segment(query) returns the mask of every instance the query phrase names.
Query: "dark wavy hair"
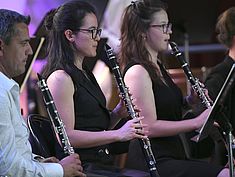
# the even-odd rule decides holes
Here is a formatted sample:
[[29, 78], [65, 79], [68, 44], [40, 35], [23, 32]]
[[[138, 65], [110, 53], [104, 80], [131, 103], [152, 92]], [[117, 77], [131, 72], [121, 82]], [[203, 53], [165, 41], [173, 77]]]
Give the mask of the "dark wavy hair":
[[148, 30], [153, 18], [154, 13], [167, 9], [167, 5], [159, 0], [138, 0], [132, 3], [126, 8], [123, 15], [123, 19], [121, 27], [121, 42], [120, 51], [118, 55], [120, 65], [123, 70], [127, 64], [131, 62], [136, 62], [142, 65], [147, 68], [151, 78], [155, 80], [156, 76], [160, 76], [157, 67], [153, 63], [150, 58], [150, 54], [146, 48], [144, 39], [141, 35]]
[[10, 10], [4, 9], [0, 9], [0, 38], [8, 45], [10, 43], [11, 39], [17, 32], [15, 28], [15, 25], [18, 23], [24, 23], [28, 25], [29, 25], [30, 21], [30, 16], [26, 16], [22, 15], [17, 12]]
[[218, 41], [226, 46], [226, 47], [230, 48], [232, 45], [233, 36], [235, 35], [235, 7], [231, 7], [225, 11], [219, 16], [216, 26], [216, 30], [218, 33], [217, 37]]
[[67, 2], [56, 9], [51, 10], [47, 15], [45, 19], [44, 24], [49, 33], [48, 54], [48, 61], [43, 71], [42, 75], [46, 78], [54, 71], [60, 69], [69, 70], [73, 64], [75, 59], [74, 52], [74, 48], [69, 42], [66, 38], [64, 32], [69, 29], [76, 33], [79, 28], [83, 25], [85, 16], [90, 13], [97, 14], [93, 6], [86, 2], [77, 0], [73, 0], [68, 2]]

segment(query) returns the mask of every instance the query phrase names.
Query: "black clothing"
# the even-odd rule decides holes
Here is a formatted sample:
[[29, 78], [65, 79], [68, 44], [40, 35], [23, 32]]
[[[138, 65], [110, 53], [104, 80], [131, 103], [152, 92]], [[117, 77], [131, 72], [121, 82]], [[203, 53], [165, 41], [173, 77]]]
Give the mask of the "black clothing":
[[[158, 170], [161, 177], [194, 177], [216, 177], [223, 167], [219, 166], [214, 166], [205, 162], [187, 160], [186, 157], [183, 145], [178, 134], [175, 136], [154, 138], [150, 138], [153, 152], [155, 156], [157, 163]], [[164, 79], [164, 81], [160, 80], [153, 80], [151, 77], [152, 83], [152, 88], [153, 90], [158, 118], [160, 120], [178, 121], [182, 119], [182, 109], [183, 100], [182, 94], [180, 90], [172, 80], [163, 66], [159, 61], [160, 69]], [[128, 153], [128, 166], [136, 169], [147, 170], [147, 167], [143, 158], [139, 145], [136, 141], [132, 141], [130, 145], [130, 149]], [[138, 63], [131, 63], [124, 69], [124, 74], [131, 67]], [[150, 69], [144, 66], [147, 71]], [[134, 162], [140, 162], [138, 163], [132, 163]]]
[[[209, 96], [214, 102], [221, 89], [230, 71], [232, 66], [235, 62], [231, 57], [227, 55], [223, 61], [211, 69], [211, 70], [207, 76], [205, 81], [205, 85], [208, 90]], [[233, 135], [235, 135], [235, 86], [233, 86], [227, 96], [223, 104], [223, 108], [221, 109], [223, 113], [223, 115], [227, 115], [225, 117], [221, 115], [219, 111], [217, 114], [214, 118], [215, 118], [217, 122], [221, 125], [225, 123], [225, 118], [231, 125]], [[216, 146], [212, 146], [215, 148], [214, 152], [211, 157], [215, 159], [214, 161], [219, 162], [219, 163], [224, 165], [227, 163], [228, 159], [227, 155], [228, 153], [225, 146], [224, 142], [224, 138], [222, 136], [218, 139], [215, 139]], [[209, 146], [201, 148], [205, 149]], [[224, 129], [222, 130], [221, 128], [221, 132], [225, 130]], [[210, 137], [214, 137], [216, 136], [212, 136]]]
[[[224, 165], [226, 164], [228, 160], [227, 156], [227, 152], [221, 132], [219, 136], [218, 127], [213, 127], [210, 131], [209, 136], [203, 140], [197, 143], [190, 141], [189, 143], [191, 152], [191, 156], [197, 158], [201, 158], [210, 157], [213, 163]], [[232, 66], [235, 62], [230, 56], [226, 56], [223, 62], [220, 63], [211, 69], [205, 80], [204, 84], [208, 91], [210, 98], [214, 101], [219, 93], [227, 77]], [[231, 124], [233, 129], [233, 133], [235, 136], [235, 130], [234, 132], [235, 126], [235, 91], [233, 87], [228, 95], [226, 100], [223, 105], [223, 111]], [[194, 115], [199, 115], [202, 111], [206, 109], [204, 104], [199, 104], [194, 111]], [[224, 117], [218, 113], [214, 118], [214, 120], [218, 118], [217, 122], [220, 123], [224, 122]], [[195, 133], [190, 132], [186, 135], [191, 138]]]
[[[94, 131], [102, 131], [107, 130], [110, 122], [110, 116], [109, 112], [106, 107], [106, 100], [95, 78], [91, 72], [86, 71], [86, 75], [79, 69], [74, 65], [73, 65], [70, 70], [66, 71], [72, 79], [75, 88], [75, 92], [73, 98], [74, 102], [75, 118], [75, 129], [79, 130]], [[103, 145], [103, 146], [88, 148], [76, 148], [75, 150], [80, 156], [82, 162], [94, 162], [111, 163], [112, 159], [111, 155], [108, 153], [109, 149], [108, 145]]]
[[[222, 87], [233, 64], [235, 64], [235, 62], [231, 57], [227, 56], [226, 56], [223, 62], [220, 63], [213, 68], [212, 68], [205, 81], [205, 85], [208, 90], [210, 98], [213, 100], [215, 100]], [[223, 106], [224, 106], [224, 111], [232, 126], [233, 130], [235, 130], [235, 89], [234, 85], [229, 94], [228, 94]], [[233, 135], [235, 135], [235, 131], [233, 131]]]
[[[79, 130], [92, 131], [104, 131], [108, 129], [110, 122], [110, 115], [109, 111], [106, 107], [106, 101], [105, 97], [94, 76], [89, 70], [86, 70], [85, 73], [73, 65], [70, 69], [66, 71], [72, 79], [75, 88], [75, 92], [73, 98], [74, 102], [75, 118], [75, 129]], [[90, 173], [103, 176], [104, 177], [126, 177], [130, 176], [149, 177], [148, 173], [139, 171], [137, 170], [121, 169], [117, 167], [109, 166], [113, 164], [113, 156], [110, 152], [118, 151], [116, 147], [120, 148], [119, 144], [121, 144], [121, 150], [118, 149], [122, 154], [123, 151], [127, 152], [129, 146], [129, 142], [118, 142], [110, 144], [89, 148], [75, 148], [75, 152], [79, 154], [83, 167], [84, 171]], [[93, 175], [89, 175], [87, 176], [93, 177]]]

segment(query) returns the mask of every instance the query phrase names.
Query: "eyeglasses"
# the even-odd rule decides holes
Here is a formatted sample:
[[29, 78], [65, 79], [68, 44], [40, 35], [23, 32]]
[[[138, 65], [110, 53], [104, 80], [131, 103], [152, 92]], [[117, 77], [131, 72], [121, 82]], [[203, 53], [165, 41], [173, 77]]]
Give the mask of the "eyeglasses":
[[168, 34], [170, 30], [171, 32], [172, 28], [172, 24], [170, 23], [166, 24], [162, 24], [160, 25], [154, 24], [149, 26], [152, 27], [161, 27], [163, 31], [164, 34]]
[[96, 39], [98, 35], [100, 38], [102, 30], [103, 29], [94, 28], [92, 29], [77, 29], [77, 30], [82, 32], [83, 31], [87, 32], [92, 34], [92, 39]]

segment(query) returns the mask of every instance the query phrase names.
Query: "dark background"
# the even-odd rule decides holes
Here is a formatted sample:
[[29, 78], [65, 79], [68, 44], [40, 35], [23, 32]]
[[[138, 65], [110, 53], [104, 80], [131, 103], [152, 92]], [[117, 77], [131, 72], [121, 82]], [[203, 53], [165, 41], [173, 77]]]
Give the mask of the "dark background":
[[168, 12], [170, 20], [173, 24], [173, 32], [172, 38], [182, 45], [184, 33], [187, 33], [189, 36], [189, 40], [190, 44], [199, 44], [212, 43], [216, 42], [215, 35], [214, 37], [215, 25], [218, 17], [223, 11], [232, 6], [235, 6], [235, 0], [176, 0], [178, 1], [172, 0], [164, 0], [168, 5]]
[[[168, 12], [169, 18], [173, 25], [173, 33], [170, 39], [174, 41], [179, 45], [179, 48], [183, 51], [185, 50], [184, 46], [186, 41], [189, 45], [189, 50], [185, 51], [189, 53], [189, 60], [191, 67], [200, 67], [204, 66], [207, 67], [211, 67], [222, 61], [225, 53], [226, 53], [225, 47], [219, 44], [216, 38], [215, 26], [217, 21], [218, 16], [229, 7], [235, 6], [235, 0], [173, 0], [164, 0], [168, 5]], [[178, 68], [179, 66], [175, 61], [171, 60], [167, 60], [166, 63], [169, 68]]]
[[[186, 52], [188, 56], [187, 60], [192, 68], [199, 68], [203, 67], [210, 68], [214, 66], [223, 60], [226, 51], [225, 47], [219, 44], [216, 38], [215, 26], [218, 17], [223, 11], [232, 6], [235, 6], [235, 0], [162, 0], [168, 4], [168, 13], [170, 21], [173, 25], [173, 33], [171, 36], [171, 40], [177, 43], [182, 53]], [[97, 10], [97, 14], [99, 22], [101, 23], [103, 19], [103, 15], [105, 11], [106, 6], [110, 0], [83, 0], [89, 2], [95, 6]], [[172, 55], [168, 54], [162, 59], [168, 69], [181, 68], [178, 62]], [[39, 37], [45, 36], [46, 32], [41, 23], [38, 27], [35, 33], [36, 39], [32, 40], [31, 44], [35, 52]], [[39, 54], [38, 59], [45, 59], [45, 46], [43, 46]], [[21, 85], [23, 80], [26, 73], [23, 74], [23, 75], [16, 79]], [[86, 63], [92, 67], [95, 65], [95, 60], [88, 60], [93, 62], [91, 63]], [[33, 58], [29, 58], [27, 65], [28, 67], [32, 59]], [[187, 51], [185, 48], [185, 44], [188, 44], [188, 49], [186, 46]], [[99, 52], [96, 59], [100, 58]]]

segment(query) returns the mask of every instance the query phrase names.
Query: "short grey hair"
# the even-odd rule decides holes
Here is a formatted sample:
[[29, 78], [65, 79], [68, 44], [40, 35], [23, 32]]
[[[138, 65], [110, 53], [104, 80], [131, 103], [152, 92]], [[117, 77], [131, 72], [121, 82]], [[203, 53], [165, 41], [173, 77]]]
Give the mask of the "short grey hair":
[[2, 39], [4, 43], [9, 44], [11, 40], [12, 36], [14, 36], [16, 32], [15, 28], [14, 28], [17, 23], [24, 23], [28, 25], [29, 25], [30, 21], [30, 16], [26, 16], [22, 15], [17, 12], [10, 10], [4, 9], [0, 9], [0, 39]]

